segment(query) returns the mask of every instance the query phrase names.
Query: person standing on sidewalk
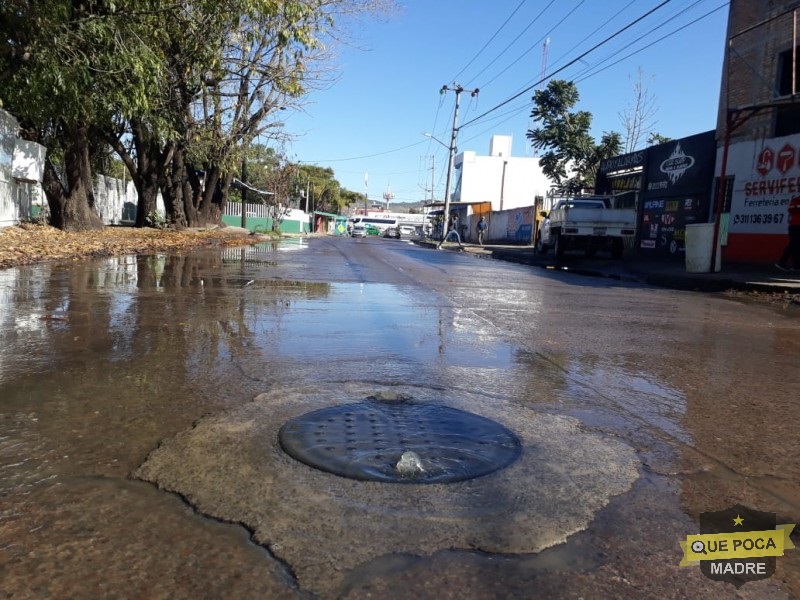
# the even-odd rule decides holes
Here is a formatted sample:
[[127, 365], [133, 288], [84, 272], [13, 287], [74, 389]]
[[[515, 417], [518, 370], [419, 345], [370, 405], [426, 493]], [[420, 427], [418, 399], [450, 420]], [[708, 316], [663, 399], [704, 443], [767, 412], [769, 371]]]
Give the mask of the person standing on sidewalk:
[[484, 217], [482, 215], [477, 225], [477, 236], [479, 245], [483, 246], [484, 240], [485, 232], [487, 228], [487, 224]]
[[[800, 270], [800, 196], [795, 196], [791, 200], [788, 206], [788, 227], [789, 241], [779, 261], [775, 266], [783, 270]], [[791, 259], [791, 267], [788, 265]]]

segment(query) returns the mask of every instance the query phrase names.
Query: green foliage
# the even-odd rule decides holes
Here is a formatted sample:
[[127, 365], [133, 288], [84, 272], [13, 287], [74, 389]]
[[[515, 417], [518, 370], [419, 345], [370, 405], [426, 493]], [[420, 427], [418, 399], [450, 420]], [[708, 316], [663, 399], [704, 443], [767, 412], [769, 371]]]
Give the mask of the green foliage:
[[166, 229], [170, 226], [165, 217], [162, 213], [156, 211], [152, 211], [146, 216], [145, 221], [146, 226], [158, 229]]
[[655, 132], [648, 133], [647, 141], [647, 145], [652, 146], [672, 141], [672, 138], [665, 136]]
[[334, 213], [339, 213], [344, 203], [341, 193], [341, 184], [335, 179], [334, 172], [331, 168], [326, 168], [313, 165], [300, 165], [296, 170], [295, 181], [296, 197], [302, 206], [306, 207], [305, 198], [308, 193], [308, 210], [317, 210]]
[[579, 93], [574, 83], [562, 80], [552, 80], [545, 89], [536, 91], [533, 98], [534, 106], [530, 116], [541, 126], [527, 132], [526, 136], [535, 148], [545, 151], [540, 160], [543, 171], [563, 192], [574, 194], [593, 187], [600, 160], [619, 154], [622, 145], [620, 133], [606, 131], [598, 144], [590, 134], [592, 114], [585, 111], [570, 112], [579, 101]]
[[[254, 141], [277, 139], [281, 132], [280, 109], [295, 104], [317, 80], [311, 68], [325, 59], [325, 40], [338, 39], [333, 17], [379, 10], [384, 0], [152, 0], [6, 0], [1, 2], [0, 105], [19, 119], [27, 134], [49, 147], [48, 159], [59, 167], [67, 150], [74, 147], [75, 130], [91, 128], [91, 136], [103, 135], [127, 161], [131, 171], [156, 167], [161, 174], [169, 172], [168, 154], [169, 142], [176, 142], [190, 169], [216, 169], [223, 177], [236, 171]], [[285, 202], [301, 171], [275, 155], [255, 158], [250, 179], [256, 188], [274, 191]], [[331, 210], [341, 204], [340, 187], [331, 173], [312, 175], [316, 207]], [[89, 151], [97, 152], [86, 165], [109, 165], [104, 147], [94, 139]], [[133, 138], [133, 150], [126, 150], [116, 141]], [[81, 173], [77, 180], [85, 180], [92, 173]]]
[[6, 42], [6, 52], [0, 54], [0, 70], [6, 77], [0, 84], [3, 105], [19, 119], [57, 137], [60, 129], [48, 126], [54, 123], [102, 123], [119, 114], [129, 116], [153, 109], [154, 92], [163, 84], [163, 58], [157, 49], [158, 28], [154, 29], [151, 14], [138, 11], [139, 1], [121, 0], [111, 3], [89, 2], [81, 3], [53, 0], [49, 2], [17, 3], [16, 19], [3, 22], [0, 28]]

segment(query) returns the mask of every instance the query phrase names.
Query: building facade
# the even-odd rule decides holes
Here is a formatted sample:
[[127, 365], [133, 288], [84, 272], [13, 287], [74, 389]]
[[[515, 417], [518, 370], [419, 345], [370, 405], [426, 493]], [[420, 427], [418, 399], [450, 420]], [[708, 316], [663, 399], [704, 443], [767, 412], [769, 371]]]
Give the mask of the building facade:
[[791, 198], [800, 194], [800, 81], [798, 34], [800, 3], [795, 0], [731, 0], [727, 34], [728, 44], [723, 71], [717, 131], [717, 177], [724, 179], [725, 185], [715, 195], [713, 208], [719, 224], [724, 258], [731, 261], [767, 264], [777, 261], [788, 241], [787, 207]]
[[469, 204], [490, 203], [492, 211], [498, 211], [516, 208], [534, 206], [536, 196], [542, 197], [546, 195], [552, 184], [542, 171], [538, 157], [511, 157], [512, 136], [494, 135], [491, 139], [488, 155], [479, 155], [473, 151], [465, 151], [457, 155], [454, 160], [455, 187], [451, 198], [454, 203], [465, 203]]

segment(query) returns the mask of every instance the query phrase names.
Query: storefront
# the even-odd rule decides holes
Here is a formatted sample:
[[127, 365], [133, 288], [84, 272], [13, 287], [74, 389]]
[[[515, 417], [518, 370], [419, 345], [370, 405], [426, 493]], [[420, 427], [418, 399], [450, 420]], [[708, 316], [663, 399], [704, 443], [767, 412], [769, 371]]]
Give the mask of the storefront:
[[599, 167], [596, 182], [595, 193], [599, 195], [613, 196], [614, 200], [613, 207], [618, 208], [638, 208], [639, 198], [643, 189], [644, 167], [646, 163], [647, 150], [642, 150], [602, 160]]
[[[778, 260], [788, 242], [788, 204], [792, 197], [800, 195], [800, 135], [796, 135], [737, 143], [729, 148], [725, 179], [734, 178], [729, 204], [722, 216], [722, 223], [728, 226], [722, 228], [724, 249], [722, 257], [729, 261], [771, 264]], [[723, 149], [719, 148], [720, 164]]]
[[638, 215], [637, 237], [638, 241], [637, 255], [648, 258], [684, 261], [685, 251], [685, 230], [687, 224], [709, 223], [716, 151], [715, 130], [657, 145], [647, 150], [644, 185]]

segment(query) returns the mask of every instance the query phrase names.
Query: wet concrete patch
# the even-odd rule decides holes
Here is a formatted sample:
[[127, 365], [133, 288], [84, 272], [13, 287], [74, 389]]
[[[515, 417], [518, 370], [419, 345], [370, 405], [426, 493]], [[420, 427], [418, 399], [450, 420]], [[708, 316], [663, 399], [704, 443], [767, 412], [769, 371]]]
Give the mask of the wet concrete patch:
[[294, 418], [284, 425], [279, 432], [280, 446], [292, 457], [308, 465], [334, 474], [359, 480], [401, 483], [450, 483], [483, 476], [505, 467], [518, 458], [521, 448], [519, 440], [510, 430], [496, 422], [477, 415], [449, 407], [401, 398], [391, 401], [374, 399], [320, 409]]
[[253, 537], [290, 566], [303, 589], [329, 597], [339, 590], [347, 572], [361, 564], [390, 553], [428, 555], [448, 547], [508, 554], [537, 552], [565, 541], [568, 536], [585, 528], [613, 496], [626, 492], [638, 476], [639, 462], [633, 450], [619, 440], [580, 430], [577, 419], [539, 413], [514, 403], [461, 391], [457, 399], [442, 391], [394, 390], [424, 402], [466, 411], [497, 421], [515, 433], [522, 445], [521, 457], [507, 467], [479, 478], [449, 484], [397, 485], [348, 479], [306, 466], [287, 455], [280, 447], [279, 431], [285, 422], [316, 409], [352, 403], [354, 398], [365, 399], [376, 391], [358, 383], [326, 388], [276, 389], [257, 397], [253, 403], [227, 413], [202, 419], [194, 428], [163, 442], [133, 475], [178, 493], [203, 513], [222, 520], [242, 523], [253, 531]]

